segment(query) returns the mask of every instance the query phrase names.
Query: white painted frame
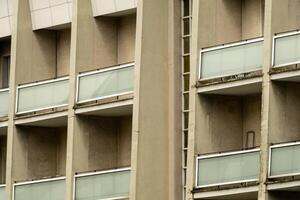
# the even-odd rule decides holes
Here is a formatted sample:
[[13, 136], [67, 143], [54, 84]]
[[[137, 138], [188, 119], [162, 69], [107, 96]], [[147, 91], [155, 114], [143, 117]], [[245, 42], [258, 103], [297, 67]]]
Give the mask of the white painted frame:
[[[264, 38], [262, 37], [258, 37], [260, 38], [251, 39], [243, 41], [226, 44], [221, 45], [213, 47], [206, 48], [202, 48], [200, 51], [200, 56], [198, 68], [199, 69], [198, 74], [198, 79], [202, 81], [207, 80], [224, 77], [226, 76], [230, 76], [237, 75], [236, 73], [221, 75], [223, 76], [215, 76], [207, 78], [201, 78], [202, 68], [202, 59], [203, 53], [217, 50], [229, 48], [234, 47], [241, 46], [254, 43], [263, 42], [264, 40]], [[258, 71], [256, 70], [252, 70], [243, 72], [244, 73], [248, 73]]]
[[112, 71], [125, 68], [134, 67], [135, 65], [134, 61], [133, 63], [124, 64], [113, 67], [106, 68], [88, 72], [78, 74], [77, 76], [76, 91], [76, 102], [77, 104], [90, 102], [93, 101], [99, 100], [107, 98], [119, 96], [129, 94], [133, 94], [133, 91], [127, 92], [119, 93], [112, 95], [108, 95], [100, 97], [94, 98], [87, 100], [79, 101], [79, 90], [80, 78], [83, 77], [91, 75], [98, 74], [110, 71]]
[[213, 158], [230, 156], [234, 155], [251, 153], [256, 152], [260, 152], [260, 148], [254, 148], [256, 149], [245, 150], [228, 152], [224, 153], [211, 154], [199, 156], [196, 159], [196, 171], [195, 184], [197, 189], [209, 187], [220, 186], [234, 184], [258, 181], [258, 177], [255, 179], [251, 179], [238, 181], [234, 181], [221, 183], [211, 184], [199, 186], [198, 181], [198, 176], [199, 160]]
[[13, 184], [13, 188], [12, 199], [15, 200], [15, 189], [17, 186], [28, 185], [42, 183], [49, 182], [53, 182], [62, 180], [66, 180], [66, 177], [64, 176], [60, 177], [52, 178], [42, 179], [38, 180], [30, 181], [21, 182]]
[[271, 174], [272, 158], [271, 160], [272, 156], [272, 149], [287, 147], [295, 146], [300, 145], [300, 141], [296, 141], [298, 142], [292, 142], [280, 144], [273, 145], [269, 147], [269, 155], [268, 172], [268, 178], [278, 178], [292, 176], [300, 175], [300, 172], [296, 173], [292, 173], [280, 175], [276, 175], [272, 176]]
[[[76, 178], [91, 176], [105, 174], [120, 172], [127, 171], [131, 171], [131, 168], [129, 167], [127, 168], [122, 168], [109, 170], [94, 172], [83, 173], [77, 174], [74, 176], [73, 187], [73, 200], [76, 200]], [[100, 200], [118, 200], [126, 198], [129, 198], [129, 196], [122, 196], [120, 197], [109, 198], [103, 199], [97, 199]]]
[[280, 33], [276, 34], [273, 36], [272, 47], [272, 67], [275, 68], [291, 65], [295, 64], [299, 64], [300, 62], [300, 60], [298, 61], [288, 63], [277, 65], [275, 65], [275, 51], [276, 39], [286, 37], [297, 35], [300, 35], [300, 30], [295, 30], [297, 31], [293, 31], [285, 33]]
[[41, 85], [45, 85], [57, 82], [69, 80], [69, 77], [63, 77], [61, 78], [53, 79], [45, 81], [41, 81], [36, 83], [32, 83], [21, 85], [18, 86], [16, 91], [16, 98], [15, 113], [18, 114], [23, 114], [33, 112], [49, 109], [50, 109], [61, 107], [69, 105], [67, 104], [62, 104], [54, 106], [45, 107], [31, 110], [20, 112], [18, 112], [19, 94], [19, 90], [23, 88], [26, 88], [33, 87]]

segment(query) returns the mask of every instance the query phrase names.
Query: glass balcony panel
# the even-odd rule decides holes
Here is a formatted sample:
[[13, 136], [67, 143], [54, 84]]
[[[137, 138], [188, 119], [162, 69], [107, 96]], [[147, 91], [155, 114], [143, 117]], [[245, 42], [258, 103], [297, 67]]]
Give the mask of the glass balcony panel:
[[270, 175], [273, 176], [281, 176], [295, 174], [299, 174], [300, 172], [300, 144], [298, 145], [286, 146], [282, 147], [274, 148], [271, 149], [271, 158]]
[[17, 111], [18, 113], [35, 111], [50, 108], [52, 108], [65, 105], [68, 103], [68, 87], [69, 81], [66, 79], [62, 80], [60, 80], [53, 82], [46, 83], [29, 86], [30, 87], [23, 86], [18, 89], [18, 107]]
[[213, 185], [222, 185], [232, 183], [236, 183], [248, 181], [257, 179], [259, 170], [259, 151], [254, 151], [256, 152], [251, 152], [220, 156], [204, 158], [200, 158], [198, 161], [198, 168], [197, 187], [203, 187]]
[[0, 189], [0, 200], [5, 200], [6, 199], [5, 196], [6, 198], [5, 191], [5, 186], [1, 186]]
[[201, 69], [201, 78], [203, 79], [220, 77], [229, 75], [233, 75], [261, 69], [262, 65], [262, 53], [263, 41], [258, 41], [245, 44], [241, 44], [234, 46], [227, 47], [219, 49], [206, 51], [202, 52]]
[[116, 96], [126, 93], [133, 92], [134, 66], [130, 66], [126, 67], [108, 71], [85, 75], [79, 77], [78, 96], [78, 102], [90, 101], [107, 97]]
[[111, 199], [125, 197], [129, 195], [130, 172], [130, 170], [122, 171], [114, 172], [99, 174], [85, 176], [81, 176], [76, 178], [76, 183], [75, 200], [84, 200], [88, 199], [90, 200]]
[[65, 180], [49, 180], [49, 181], [34, 183], [30, 184], [18, 185], [15, 186], [14, 195], [14, 200], [64, 200], [65, 198]]
[[283, 37], [275, 38], [274, 57], [274, 66], [278, 66], [288, 64], [295, 63], [299, 63], [300, 61], [300, 34], [295, 35], [287, 36]]
[[1, 92], [0, 90], [0, 117], [7, 116], [8, 114], [9, 100], [8, 102], [9, 96], [9, 91], [7, 90]]

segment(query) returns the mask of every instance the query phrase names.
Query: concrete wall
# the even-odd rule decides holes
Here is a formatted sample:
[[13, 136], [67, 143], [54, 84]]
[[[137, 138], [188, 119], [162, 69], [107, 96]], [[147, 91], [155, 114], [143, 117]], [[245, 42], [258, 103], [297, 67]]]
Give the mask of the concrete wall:
[[54, 67], [56, 66], [56, 74], [58, 77], [61, 76], [65, 76], [69, 74], [70, 58], [70, 51], [71, 35], [71, 31], [70, 29], [66, 29], [64, 30], [60, 30], [56, 31], [56, 58], [57, 62], [55, 66]]
[[299, 122], [300, 118], [300, 96], [299, 92], [294, 92], [300, 90], [300, 85], [297, 83], [293, 83], [282, 82], [278, 83], [273, 83], [271, 92], [270, 113], [270, 118], [271, 116], [270, 123], [270, 143], [288, 142], [300, 140], [300, 126]]
[[272, 28], [275, 33], [287, 31], [295, 30], [299, 29], [300, 23], [300, 15], [298, 11], [300, 8], [300, 2], [297, 0], [275, 0], [273, 4], [272, 11]]
[[201, 7], [199, 9], [199, 21], [198, 23], [202, 25], [199, 28], [199, 41], [201, 41], [203, 47], [212, 46], [250, 38], [259, 37], [263, 35], [262, 26], [263, 28], [263, 5], [262, 0], [253, 0], [249, 1], [245, 0], [212, 0], [208, 1], [204, 0], [200, 0]]
[[0, 184], [4, 184], [5, 183], [6, 173], [6, 156], [7, 150], [6, 152], [7, 146], [7, 136], [5, 135], [1, 135], [0, 138]]
[[45, 177], [49, 177], [59, 175], [65, 175], [66, 145], [66, 128], [56, 128], [28, 127], [17, 127], [17, 131], [19, 147], [21, 151], [15, 152], [19, 154], [22, 158], [22, 162], [15, 160], [14, 164], [20, 166], [24, 166], [21, 168], [19, 167], [18, 172], [15, 176], [15, 181], [19, 181], [33, 179], [37, 179]]
[[196, 153], [198, 154], [213, 153], [232, 150], [239, 150], [246, 147], [246, 133], [249, 131], [255, 131], [255, 146], [259, 146], [260, 142], [260, 124], [261, 104], [260, 95], [248, 96], [241, 97], [233, 96], [211, 95], [199, 95], [199, 105], [198, 103], [200, 113], [196, 119], [197, 126], [198, 128], [196, 134]]
[[77, 168], [76, 171], [80, 172], [98, 170], [103, 170], [112, 169], [130, 166], [131, 160], [130, 161], [131, 151], [131, 143], [132, 121], [131, 116], [123, 117], [110, 118], [106, 117], [105, 118], [101, 117], [83, 116], [78, 118], [79, 129], [77, 134], [81, 135], [81, 145], [77, 147], [80, 152], [80, 156], [86, 159], [86, 163], [82, 163], [81, 167]]
[[105, 17], [93, 18], [90, 12], [90, 18], [87, 22], [89, 26], [85, 32], [86, 38], [87, 40], [85, 45], [89, 45], [86, 50], [90, 53], [89, 54], [85, 53], [81, 56], [85, 58], [85, 59], [80, 60], [78, 64], [78, 71], [81, 72], [107, 67], [128, 62], [134, 62], [135, 46], [136, 18], [136, 14], [120, 17]]
[[11, 47], [11, 43], [10, 39], [5, 40], [1, 41], [0, 42], [0, 88], [2, 88], [3, 87], [2, 82], [3, 84], [2, 79], [2, 75], [3, 71], [2, 73], [3, 58], [4, 56], [8, 56], [10, 55]]

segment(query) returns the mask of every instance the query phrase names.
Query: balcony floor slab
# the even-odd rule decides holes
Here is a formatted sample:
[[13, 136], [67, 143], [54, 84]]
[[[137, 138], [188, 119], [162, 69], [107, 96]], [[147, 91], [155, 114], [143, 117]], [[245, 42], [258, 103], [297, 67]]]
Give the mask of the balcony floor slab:
[[258, 191], [258, 186], [250, 186], [248, 187], [238, 188], [219, 190], [215, 191], [211, 191], [195, 193], [194, 195], [194, 199], [200, 199], [215, 200], [213, 199], [222, 200], [242, 200], [257, 199]]
[[199, 94], [211, 94], [230, 95], [235, 95], [239, 96], [253, 94], [260, 93], [262, 89], [262, 78], [260, 77], [256, 77], [258, 78], [253, 78], [249, 79], [241, 80], [230, 82], [217, 84], [200, 87], [197, 90]]

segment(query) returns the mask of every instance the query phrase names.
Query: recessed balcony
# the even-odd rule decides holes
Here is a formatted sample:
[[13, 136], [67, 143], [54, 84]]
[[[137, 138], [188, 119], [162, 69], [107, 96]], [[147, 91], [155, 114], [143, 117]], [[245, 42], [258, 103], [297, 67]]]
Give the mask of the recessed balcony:
[[0, 92], [0, 117], [6, 117], [8, 115], [9, 99], [9, 89], [1, 89]]
[[136, 12], [137, 4], [137, 0], [91, 0], [93, 9], [93, 14], [95, 17], [98, 16], [108, 15], [109, 16], [119, 16], [129, 14]]
[[18, 86], [17, 91], [16, 113], [17, 115], [36, 112], [46, 110], [50, 110], [62, 107], [67, 106], [68, 102], [68, 87], [69, 81], [67, 76], [63, 78], [54, 79], [46, 81], [42, 81], [34, 83], [26, 84]]
[[[199, 73], [198, 92], [201, 93], [209, 93], [220, 94], [225, 93], [232, 94], [239, 93], [239, 91], [250, 91], [247, 93], [258, 92], [262, 81], [261, 78], [262, 61], [263, 53], [263, 38], [258, 38], [235, 43], [228, 44], [210, 48], [205, 48], [201, 50], [200, 55]], [[228, 92], [224, 91], [228, 89]]]
[[6, 196], [5, 193], [5, 185], [0, 185], [0, 199], [3, 199], [4, 200]]
[[113, 170], [79, 174], [75, 176], [75, 195], [74, 200], [83, 200], [87, 199], [94, 200], [120, 199], [127, 199], [129, 195], [130, 172], [130, 168], [124, 168], [120, 169]]
[[0, 1], [0, 38], [2, 38], [6, 37], [11, 36], [11, 34], [13, 23], [13, 0], [6, 0], [4, 1]]
[[270, 148], [269, 172], [269, 178], [276, 178], [283, 177], [300, 175], [300, 142], [294, 142], [292, 143], [287, 143], [275, 145], [272, 145]]
[[61, 178], [56, 178], [40, 180], [35, 181], [23, 182], [18, 183], [14, 184], [14, 200], [61, 200], [65, 199], [65, 177], [59, 177]]
[[43, 29], [47, 28], [49, 29], [57, 27], [64, 25], [65, 26], [70, 26], [70, 24], [72, 20], [72, 0], [63, 0], [57, 1], [45, 0], [39, 1], [41, 0], [30, 0], [30, 7], [32, 23], [33, 30]]
[[250, 182], [254, 182], [258, 180], [259, 168], [259, 149], [255, 149], [251, 150], [246, 150], [227, 153], [223, 153], [208, 155], [204, 155], [197, 157], [196, 178], [196, 188], [203, 188], [208, 187], [225, 185], [241, 183]]
[[271, 75], [271, 79], [274, 80], [286, 81], [299, 82], [300, 80], [300, 75], [299, 68], [298, 64], [300, 63], [300, 31], [291, 31], [293, 32], [281, 33], [274, 35], [273, 40], [272, 64]]

